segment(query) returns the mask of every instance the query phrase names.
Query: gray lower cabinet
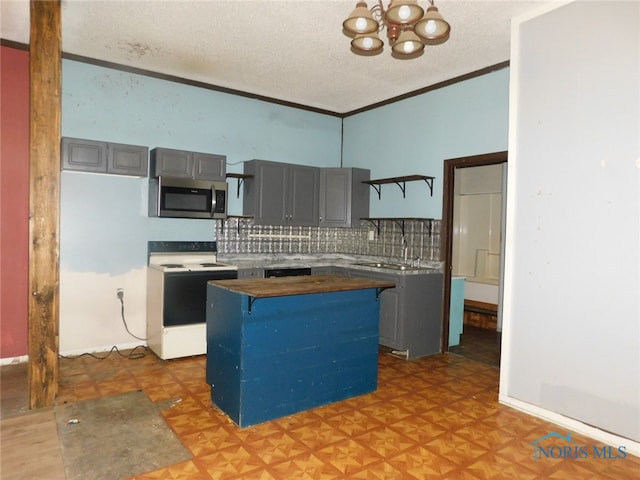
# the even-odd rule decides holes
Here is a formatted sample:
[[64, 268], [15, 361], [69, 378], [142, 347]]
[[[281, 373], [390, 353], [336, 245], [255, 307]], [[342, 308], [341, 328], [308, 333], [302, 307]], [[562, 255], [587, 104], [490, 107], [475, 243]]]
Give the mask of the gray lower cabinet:
[[336, 274], [337, 268], [338, 267], [330, 266], [314, 266], [312, 267], [311, 268], [311, 274], [313, 275], [320, 274]]
[[63, 137], [61, 143], [62, 169], [65, 170], [145, 177], [147, 177], [149, 152], [148, 147], [142, 146], [113, 143], [92, 140]]
[[319, 178], [320, 168], [260, 160], [251, 160], [244, 163], [244, 173], [252, 176], [245, 180], [243, 190], [243, 215], [253, 216], [255, 224], [274, 225], [317, 226], [319, 219]]
[[381, 280], [395, 281], [396, 288], [383, 290], [380, 295], [380, 316], [379, 339], [380, 344], [402, 352], [406, 351], [408, 359], [414, 359], [441, 352], [443, 276], [441, 273], [410, 274], [387, 272], [377, 272], [354, 269], [348, 269], [348, 275]]
[[164, 148], [155, 148], [151, 150], [151, 171], [155, 177], [164, 176], [175, 178], [187, 178], [218, 181], [226, 182], [226, 156], [215, 154], [202, 153], [187, 151]]
[[370, 192], [369, 185], [361, 182], [370, 180], [370, 171], [366, 169], [352, 168], [321, 168], [320, 174], [319, 225], [327, 227], [349, 227], [358, 225], [361, 218], [369, 217], [369, 208]]
[[238, 268], [238, 279], [255, 278], [264, 278], [264, 268]]

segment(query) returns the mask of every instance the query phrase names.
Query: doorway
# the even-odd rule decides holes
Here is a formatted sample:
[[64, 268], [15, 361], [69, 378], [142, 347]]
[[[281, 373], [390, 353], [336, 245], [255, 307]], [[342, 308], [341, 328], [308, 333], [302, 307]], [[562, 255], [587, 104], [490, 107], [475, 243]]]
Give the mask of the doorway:
[[[451, 159], [444, 161], [443, 184], [443, 206], [441, 240], [441, 246], [444, 268], [444, 292], [443, 296], [442, 341], [441, 347], [443, 352], [449, 352], [450, 312], [450, 306], [452, 292], [451, 283], [454, 272], [454, 231], [455, 225], [454, 221], [456, 209], [456, 180], [458, 169], [505, 164], [508, 156], [506, 151]], [[497, 283], [497, 321], [498, 329], [501, 322], [501, 309], [502, 287], [503, 265], [503, 245], [500, 245], [500, 253], [498, 263], [492, 262], [492, 269], [496, 274], [495, 283]], [[474, 328], [467, 328], [469, 338], [474, 342], [484, 342], [485, 332]], [[499, 333], [496, 332], [493, 337], [489, 336], [486, 341], [495, 343], [496, 334], [498, 339], [497, 345], [488, 345], [489, 348], [499, 347]], [[502, 191], [502, 205], [506, 196], [506, 190]], [[480, 257], [481, 264], [487, 266], [486, 262]], [[503, 212], [500, 219], [504, 218]]]

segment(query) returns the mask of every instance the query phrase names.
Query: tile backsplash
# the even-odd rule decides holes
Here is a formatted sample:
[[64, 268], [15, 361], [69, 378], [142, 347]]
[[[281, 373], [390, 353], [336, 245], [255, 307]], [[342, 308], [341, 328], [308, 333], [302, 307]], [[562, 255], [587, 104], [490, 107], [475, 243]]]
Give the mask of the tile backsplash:
[[403, 259], [403, 242], [402, 227], [404, 223], [404, 237], [407, 247], [407, 259], [412, 260], [418, 257], [424, 261], [441, 261], [440, 242], [441, 221], [425, 219], [398, 220], [381, 220], [374, 223], [363, 220], [358, 228], [339, 228], [255, 225], [253, 219], [232, 217], [224, 221], [217, 221], [215, 229], [218, 253], [230, 254], [322, 254], [333, 253], [384, 257], [399, 260]]

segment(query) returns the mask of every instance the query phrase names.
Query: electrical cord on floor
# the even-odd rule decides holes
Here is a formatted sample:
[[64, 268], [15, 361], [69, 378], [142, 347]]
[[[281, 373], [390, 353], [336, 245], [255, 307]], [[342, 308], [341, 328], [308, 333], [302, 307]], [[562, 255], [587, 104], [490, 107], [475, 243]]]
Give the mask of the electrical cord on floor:
[[[89, 356], [99, 360], [103, 360], [109, 357], [114, 352], [123, 357], [129, 359], [135, 359], [144, 358], [147, 347], [143, 345], [138, 345], [131, 350], [128, 354], [124, 354], [114, 345], [106, 355], [101, 356], [90, 353], [84, 353], [77, 356], [67, 356], [59, 355], [59, 358], [72, 359], [79, 358], [83, 356]], [[126, 320], [124, 310], [123, 292], [118, 290], [117, 296], [121, 303], [121, 317], [126, 331], [133, 337], [141, 341], [145, 341], [148, 339], [135, 336], [129, 329]], [[137, 352], [135, 351], [141, 348], [145, 350], [145, 352]]]
[[146, 341], [147, 339], [146, 338], [142, 338], [135, 335], [128, 329], [128, 326], [125, 317], [124, 308], [123, 293], [122, 295], [119, 291], [118, 296], [118, 297], [121, 303], [121, 315], [124, 326], [126, 331], [133, 337], [137, 339], [142, 341]]
[[[104, 360], [110, 356], [114, 352], [124, 358], [132, 360], [136, 359], [143, 358], [147, 349], [147, 347], [143, 345], [138, 345], [131, 350], [128, 354], [124, 354], [114, 345], [109, 352], [105, 355], [100, 356], [92, 353], [83, 353], [79, 355], [75, 356], [67, 356], [59, 355], [58, 354], [59, 358], [70, 359], [74, 359], [79, 358], [84, 356], [88, 356], [98, 360]], [[136, 353], [137, 349], [142, 349], [145, 351]]]

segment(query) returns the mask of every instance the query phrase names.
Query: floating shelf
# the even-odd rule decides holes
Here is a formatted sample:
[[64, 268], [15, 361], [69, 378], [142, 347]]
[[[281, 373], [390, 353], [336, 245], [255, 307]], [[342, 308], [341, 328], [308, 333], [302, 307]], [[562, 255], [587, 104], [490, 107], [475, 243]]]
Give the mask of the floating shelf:
[[376, 227], [378, 235], [380, 234], [380, 225], [382, 221], [392, 221], [398, 225], [401, 229], [402, 235], [406, 234], [405, 233], [405, 221], [418, 221], [424, 224], [428, 225], [428, 233], [431, 238], [433, 231], [433, 226], [434, 218], [403, 217], [380, 217], [378, 218], [361, 218], [361, 220], [365, 220], [370, 222]]
[[245, 179], [252, 178], [253, 178], [253, 175], [240, 173], [226, 173], [226, 178], [233, 178], [237, 179], [237, 198], [239, 198], [239, 195], [241, 186]]
[[405, 198], [406, 182], [424, 180], [429, 187], [431, 196], [433, 196], [433, 181], [436, 177], [421, 175], [409, 175], [407, 176], [393, 177], [389, 178], [363, 181], [362, 183], [368, 184], [374, 188], [378, 194], [379, 200], [381, 197], [381, 185], [395, 183], [401, 190], [404, 198]]

